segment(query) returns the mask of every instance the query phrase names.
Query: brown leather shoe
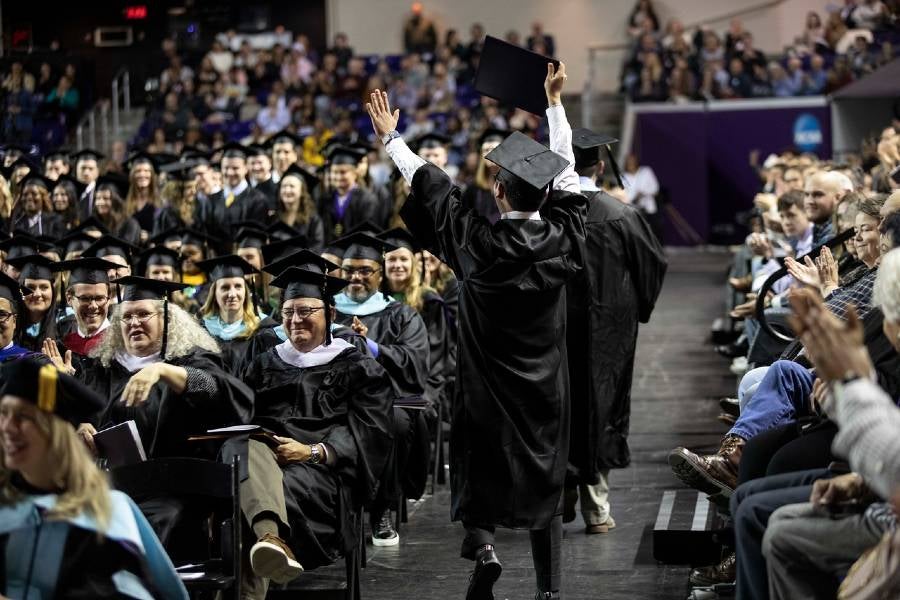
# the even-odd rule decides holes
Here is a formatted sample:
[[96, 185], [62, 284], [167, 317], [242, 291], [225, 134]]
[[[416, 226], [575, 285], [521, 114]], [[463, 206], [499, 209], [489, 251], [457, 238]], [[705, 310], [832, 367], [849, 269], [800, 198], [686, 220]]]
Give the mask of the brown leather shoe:
[[738, 278], [729, 278], [729, 283], [733, 289], [739, 292], [746, 292], [750, 291], [752, 284], [753, 280], [753, 276], [750, 274], [746, 275], [746, 276]]
[[601, 524], [591, 525], [587, 525], [585, 529], [585, 534], [604, 534], [615, 528], [616, 524], [612, 516], [608, 516], [607, 520]]
[[720, 494], [729, 498], [737, 484], [738, 468], [745, 440], [735, 435], [728, 435], [723, 440], [718, 451], [712, 455], [698, 455], [682, 447], [677, 448], [669, 454], [668, 461], [675, 475], [688, 486], [711, 495]]
[[303, 568], [294, 556], [288, 545], [280, 537], [267, 533], [253, 545], [250, 551], [250, 561], [253, 572], [258, 576], [269, 579], [280, 584], [286, 583], [297, 577], [303, 572]]
[[719, 563], [720, 564], [694, 569], [689, 576], [690, 583], [694, 586], [700, 586], [709, 587], [720, 584], [730, 584], [735, 582], [736, 578], [736, 553], [731, 553]]

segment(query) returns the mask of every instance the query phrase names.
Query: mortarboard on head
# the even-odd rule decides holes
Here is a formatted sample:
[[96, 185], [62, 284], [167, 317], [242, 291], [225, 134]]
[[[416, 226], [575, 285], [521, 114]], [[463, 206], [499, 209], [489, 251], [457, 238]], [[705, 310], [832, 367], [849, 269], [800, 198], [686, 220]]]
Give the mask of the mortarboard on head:
[[75, 232], [99, 232], [101, 235], [110, 233], [108, 229], [99, 219], [94, 216], [91, 216], [84, 220], [77, 226], [70, 231]]
[[89, 421], [97, 416], [106, 406], [106, 399], [71, 376], [61, 372], [53, 365], [34, 357], [28, 357], [4, 364], [0, 373], [1, 384], [0, 395], [9, 395], [18, 397], [34, 405], [43, 412], [50, 413], [74, 425]]
[[547, 107], [546, 93], [544, 87], [547, 71], [547, 63], [553, 63], [558, 69], [559, 61], [535, 53], [491, 36], [486, 36], [475, 80], [475, 88], [479, 93], [494, 98], [504, 104], [520, 108], [537, 115], [543, 115]]
[[194, 245], [201, 248], [208, 249], [209, 246], [218, 242], [218, 239], [212, 237], [192, 228], [183, 228], [180, 230], [182, 246], [187, 245]]
[[306, 236], [299, 235], [292, 238], [277, 241], [266, 245], [261, 248], [265, 264], [270, 264], [291, 253], [307, 247], [308, 243]]
[[151, 245], [158, 246], [163, 246], [169, 243], [176, 242], [180, 245], [181, 243], [181, 231], [177, 228], [171, 228], [161, 232], [151, 237], [148, 241]]
[[288, 268], [271, 281], [270, 285], [284, 289], [283, 296], [284, 301], [299, 298], [315, 298], [324, 300], [328, 304], [333, 304], [333, 297], [348, 285], [348, 281], [321, 273], [292, 266]]
[[339, 245], [335, 244], [339, 240], [335, 240], [327, 245], [322, 251], [322, 255], [327, 255], [335, 257], [338, 261], [342, 260], [345, 249]]
[[378, 238], [387, 242], [398, 248], [406, 248], [414, 254], [421, 250], [420, 246], [413, 235], [407, 229], [396, 227], [379, 234]]
[[542, 190], [546, 188], [553, 178], [560, 174], [568, 165], [566, 159], [518, 131], [513, 133], [497, 147], [485, 156], [486, 160], [491, 161], [537, 190]]
[[55, 149], [48, 152], [44, 157], [45, 163], [58, 160], [61, 160], [68, 163], [70, 152], [68, 148], [60, 147]]
[[52, 190], [54, 186], [54, 182], [48, 178], [43, 176], [39, 171], [31, 170], [28, 174], [23, 177], [20, 183], [20, 189], [23, 189], [28, 186], [35, 186], [40, 187], [48, 191]]
[[327, 161], [333, 165], [357, 165], [362, 159], [366, 157], [366, 152], [346, 145], [336, 145], [329, 150], [326, 156]]
[[112, 255], [117, 256], [122, 256], [130, 265], [132, 256], [137, 252], [138, 248], [126, 241], [109, 234], [104, 234], [87, 248], [83, 251], [82, 256], [89, 257], [95, 256], [101, 258]]
[[64, 257], [76, 251], [79, 255], [97, 239], [83, 231], [74, 231], [57, 241], [57, 245], [62, 251], [62, 256]]
[[32, 154], [34, 151], [34, 146], [30, 145], [25, 145], [17, 143], [9, 143], [3, 145], [2, 153], [4, 158], [12, 156], [14, 159], [21, 156], [26, 156]]
[[85, 149], [72, 153], [70, 156], [71, 159], [77, 162], [83, 160], [94, 160], [98, 162], [105, 158], [104, 154], [98, 151], [91, 149]]
[[499, 143], [508, 137], [510, 131], [489, 127], [479, 136], [479, 147], [484, 145], [486, 143], [492, 142]]
[[117, 173], [109, 172], [99, 177], [96, 181], [96, 190], [107, 189], [114, 191], [119, 197], [124, 199], [127, 194], [130, 183], [127, 176]]
[[137, 258], [141, 273], [146, 271], [149, 266], [168, 266], [174, 268], [177, 272], [181, 268], [181, 255], [179, 251], [168, 248], [162, 245], [158, 245], [144, 250]]
[[122, 298], [122, 302], [130, 301], [149, 300], [164, 300], [169, 298], [171, 293], [182, 290], [190, 286], [186, 284], [152, 279], [130, 275], [112, 280], [112, 283], [116, 283], [120, 286]]
[[233, 254], [231, 254], [200, 261], [195, 265], [207, 274], [210, 281], [215, 281], [219, 279], [233, 277], [241, 277], [258, 273], [259, 271], [242, 258]]
[[344, 237], [346, 237], [356, 233], [367, 233], [375, 236], [384, 229], [370, 220], [366, 220], [348, 231]]
[[261, 248], [269, 241], [269, 234], [261, 229], [248, 226], [238, 228], [235, 238], [236, 248]]
[[13, 312], [20, 313], [24, 310], [24, 295], [30, 295], [32, 291], [4, 273], [0, 272], [0, 298], [5, 298], [11, 303]]
[[53, 246], [36, 239], [29, 235], [16, 232], [12, 237], [0, 241], [0, 250], [6, 252], [6, 261], [14, 258], [36, 254], [42, 252], [51, 250]]
[[358, 232], [348, 235], [334, 242], [344, 247], [343, 260], [352, 259], [367, 259], [382, 262], [384, 253], [396, 250], [397, 246], [368, 233]]
[[77, 284], [109, 284], [108, 271], [121, 267], [115, 263], [94, 257], [84, 257], [55, 263], [54, 270], [58, 272], [69, 271], [68, 285], [71, 286]]
[[221, 158], [237, 158], [246, 159], [248, 155], [247, 147], [237, 142], [229, 142], [214, 151], [221, 152]]
[[606, 135], [596, 133], [586, 128], [577, 128], [572, 131], [572, 142], [576, 168], [584, 168], [594, 166], [600, 162], [600, 153], [601, 147], [605, 147], [609, 162], [620, 187], [624, 187], [619, 169], [612, 152], [610, 145], [617, 142], [617, 139]]
[[268, 157], [269, 153], [268, 149], [264, 146], [260, 144], [250, 144], [245, 147], [246, 151], [246, 155], [248, 158], [253, 157], [263, 156]]
[[146, 152], [141, 150], [133, 153], [124, 161], [123, 166], [129, 171], [139, 164], [148, 164], [154, 172], [157, 172], [159, 163], [155, 157]]
[[266, 231], [272, 241], [281, 241], [297, 237], [301, 235], [300, 231], [293, 227], [281, 221], [277, 221], [264, 229]]
[[270, 146], [274, 146], [276, 144], [289, 143], [298, 148], [303, 146], [303, 138], [285, 129], [273, 134], [266, 143]]
[[319, 178], [315, 173], [296, 164], [291, 164], [281, 176], [279, 183], [279, 187], [284, 179], [290, 176], [295, 176], [300, 177], [307, 191], [310, 192], [319, 184]]
[[54, 181], [53, 189], [61, 185], [66, 186], [72, 186], [76, 197], [80, 198], [87, 186], [85, 185], [73, 177], [67, 174], [62, 174]]
[[340, 268], [340, 266], [330, 261], [307, 249], [302, 249], [291, 253], [267, 265], [263, 269], [265, 272], [276, 276], [280, 274], [290, 267], [297, 267], [306, 270], [318, 272], [324, 274]]
[[416, 138], [413, 142], [413, 146], [417, 152], [423, 149], [442, 148], [449, 144], [451, 140], [449, 137], [441, 133], [435, 132], [428, 132]]
[[42, 255], [38, 254], [32, 254], [9, 259], [7, 257], [6, 262], [10, 264], [19, 271], [19, 280], [23, 282], [26, 279], [36, 279], [53, 281], [54, 277], [54, 267], [57, 263]]

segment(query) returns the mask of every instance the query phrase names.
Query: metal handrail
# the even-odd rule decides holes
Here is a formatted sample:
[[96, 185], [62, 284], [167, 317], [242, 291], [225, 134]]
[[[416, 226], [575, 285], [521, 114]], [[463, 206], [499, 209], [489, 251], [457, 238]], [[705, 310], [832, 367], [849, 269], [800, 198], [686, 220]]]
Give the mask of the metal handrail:
[[101, 98], [84, 114], [78, 122], [75, 129], [75, 143], [78, 151], [88, 147], [105, 151], [110, 149], [111, 140], [122, 133], [120, 115], [123, 109], [127, 114], [131, 109], [130, 86], [130, 73], [124, 66], [114, 76], [111, 85], [111, 94], [109, 99]]
[[113, 78], [111, 86], [112, 129], [117, 135], [120, 130], [120, 96], [122, 101], [122, 108], [125, 112], [129, 112], [131, 108], [130, 91], [130, 73], [125, 67], [121, 67]]

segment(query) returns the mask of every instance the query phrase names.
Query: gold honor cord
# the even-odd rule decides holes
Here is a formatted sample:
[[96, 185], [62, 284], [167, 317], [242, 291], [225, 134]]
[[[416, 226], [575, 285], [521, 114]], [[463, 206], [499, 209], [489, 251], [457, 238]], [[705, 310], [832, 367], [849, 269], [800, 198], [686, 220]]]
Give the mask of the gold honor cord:
[[49, 364], [44, 366], [39, 370], [38, 381], [38, 408], [43, 411], [50, 413], [54, 413], [57, 399], [57, 391], [58, 371], [55, 366]]

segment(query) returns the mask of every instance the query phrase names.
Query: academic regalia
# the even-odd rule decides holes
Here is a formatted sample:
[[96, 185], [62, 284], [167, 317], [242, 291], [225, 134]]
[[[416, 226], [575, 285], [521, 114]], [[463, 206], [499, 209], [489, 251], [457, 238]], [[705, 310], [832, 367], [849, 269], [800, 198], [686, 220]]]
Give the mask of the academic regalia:
[[[194, 218], [194, 227], [212, 237], [222, 241], [230, 240], [236, 231], [233, 231], [234, 226], [243, 221], [256, 221], [265, 222], [267, 218], [267, 209], [265, 196], [260, 192], [248, 186], [239, 194], [235, 198], [231, 205], [226, 207], [226, 199], [224, 189], [196, 203]], [[231, 249], [223, 246], [217, 249], [223, 254]]]
[[341, 212], [338, 207], [337, 192], [332, 191], [318, 196], [318, 210], [323, 224], [326, 243], [339, 238], [366, 221], [378, 220], [378, 202], [372, 192], [356, 187], [349, 192], [350, 198]]
[[475, 185], [470, 185], [462, 192], [461, 199], [463, 206], [473, 208], [477, 214], [485, 218], [491, 223], [495, 223], [499, 220], [500, 216], [492, 191], [483, 189]]
[[[306, 240], [306, 245], [309, 249], [317, 252], [324, 248], [325, 242], [325, 230], [322, 218], [317, 212], [311, 215], [306, 223], [297, 222], [289, 226], [296, 232], [293, 236], [303, 236]], [[280, 223], [286, 225], [281, 221], [274, 221], [267, 230], [271, 230], [273, 226]], [[273, 240], [278, 236], [273, 236]]]
[[18, 344], [34, 352], [40, 352], [44, 341], [47, 337], [55, 339], [58, 331], [56, 325], [58, 300], [57, 279], [54, 273], [55, 262], [40, 254], [9, 258], [5, 261], [19, 271], [18, 281], [23, 287], [28, 279], [46, 281], [50, 283], [51, 289], [51, 296], [48, 309], [35, 324], [27, 324], [28, 311], [24, 310], [17, 313], [22, 321], [22, 334]]
[[391, 448], [390, 408], [395, 398], [385, 370], [374, 361], [353, 348], [348, 347], [325, 365], [302, 368], [284, 362], [275, 347], [255, 358], [242, 378], [256, 393], [254, 422], [277, 434], [307, 443], [320, 442], [327, 444], [337, 454], [337, 463], [333, 465], [291, 464], [283, 468], [283, 485], [291, 535], [285, 539], [304, 568], [309, 569], [331, 563], [347, 548], [355, 546], [359, 536], [349, 515], [360, 510], [373, 496]]
[[648, 321], [662, 286], [667, 264], [662, 248], [641, 213], [601, 191], [591, 196], [585, 221], [584, 268], [568, 285], [567, 294], [568, 311], [567, 340], [572, 408], [570, 462], [579, 482], [594, 485], [601, 469], [626, 467], [630, 460], [627, 438], [630, 412], [630, 396], [638, 323]]
[[66, 235], [67, 231], [65, 222], [62, 217], [58, 214], [50, 212], [41, 212], [36, 222], [31, 224], [27, 215], [23, 214], [18, 215], [12, 222], [12, 230], [19, 231], [35, 236], [45, 237], [56, 240]]
[[470, 523], [532, 529], [547, 528], [558, 506], [565, 476], [569, 437], [568, 377], [565, 344], [565, 284], [578, 269], [578, 242], [583, 235], [584, 196], [569, 194], [553, 194], [546, 208], [547, 220], [501, 220], [493, 225], [461, 202], [461, 192], [439, 168], [426, 164], [417, 169], [412, 180], [411, 193], [400, 213], [412, 233], [434, 254], [448, 264], [459, 278], [459, 347], [451, 445], [452, 519]]

